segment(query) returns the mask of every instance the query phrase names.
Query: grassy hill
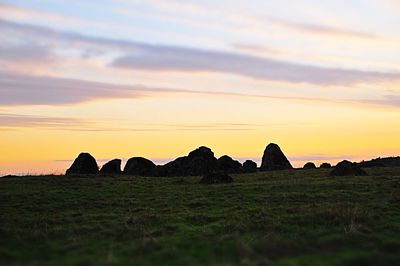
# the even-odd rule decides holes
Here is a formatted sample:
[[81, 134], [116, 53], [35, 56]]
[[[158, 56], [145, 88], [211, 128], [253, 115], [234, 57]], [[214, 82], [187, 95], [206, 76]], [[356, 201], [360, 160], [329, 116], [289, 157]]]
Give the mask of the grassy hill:
[[117, 176], [103, 177], [63, 177], [57, 176], [0, 178], [0, 265], [9, 265], [211, 265], [400, 265], [400, 168], [368, 168], [369, 177], [328, 177], [328, 169], [269, 172], [241, 175], [233, 175], [235, 183], [225, 185], [198, 185], [200, 177], [170, 178], [152, 178]]

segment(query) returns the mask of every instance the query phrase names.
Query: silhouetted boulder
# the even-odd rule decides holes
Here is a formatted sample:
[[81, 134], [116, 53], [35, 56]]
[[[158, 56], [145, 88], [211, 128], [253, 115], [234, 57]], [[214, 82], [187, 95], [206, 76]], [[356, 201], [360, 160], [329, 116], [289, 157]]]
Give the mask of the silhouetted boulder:
[[128, 160], [125, 166], [123, 173], [127, 175], [140, 176], [155, 176], [157, 173], [157, 168], [155, 164], [151, 161], [145, 158], [141, 157], [133, 157]]
[[98, 166], [96, 161], [95, 158], [88, 153], [80, 153], [79, 155], [74, 161], [70, 168], [66, 171], [66, 175], [81, 174], [97, 174], [99, 170], [98, 171]]
[[210, 148], [203, 146], [200, 147], [190, 152], [188, 156], [190, 158], [198, 158], [211, 159], [215, 159], [214, 154]]
[[322, 163], [320, 166], [320, 168], [327, 169], [332, 167], [330, 163]]
[[292, 169], [293, 167], [292, 166], [277, 144], [271, 143], [266, 148], [263, 155], [262, 162], [260, 170], [264, 171], [277, 170]]
[[120, 174], [122, 173], [121, 168], [121, 160], [119, 159], [116, 159], [112, 160], [103, 165], [100, 171], [101, 174]]
[[217, 173], [211, 173], [206, 175], [200, 180], [200, 184], [218, 184], [227, 183], [231, 183], [233, 182], [233, 178], [227, 174], [225, 173], [219, 172], [215, 172]]
[[246, 160], [243, 164], [243, 171], [247, 173], [249, 173], [256, 172], [257, 170], [257, 163], [251, 160]]
[[217, 162], [218, 164], [218, 170], [222, 172], [231, 173], [238, 173], [242, 172], [242, 167], [241, 163], [237, 161], [226, 155], [225, 155], [221, 157], [220, 157]]
[[334, 169], [331, 171], [330, 175], [333, 176], [364, 176], [368, 174], [355, 163], [349, 162], [351, 161], [344, 160], [336, 165]]
[[307, 162], [303, 167], [303, 169], [316, 169], [316, 165], [312, 162]]
[[209, 148], [205, 147], [201, 147], [191, 152], [190, 152], [188, 156], [181, 157], [177, 159], [162, 166], [158, 167], [158, 175], [163, 176], [192, 176], [203, 175], [214, 172], [217, 169], [218, 165], [217, 159], [214, 157], [214, 153]]

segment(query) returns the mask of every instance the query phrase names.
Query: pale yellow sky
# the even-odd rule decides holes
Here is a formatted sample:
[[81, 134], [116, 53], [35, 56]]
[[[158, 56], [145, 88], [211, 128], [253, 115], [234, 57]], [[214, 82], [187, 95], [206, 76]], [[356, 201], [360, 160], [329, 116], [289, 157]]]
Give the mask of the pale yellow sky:
[[0, 3], [0, 32], [4, 39], [0, 45], [0, 173], [61, 173], [79, 152], [88, 151], [102, 162], [107, 159], [143, 156], [160, 162], [183, 155], [201, 145], [209, 146], [219, 156], [226, 154], [243, 161], [247, 158], [259, 160], [266, 145], [270, 142], [278, 143], [295, 166], [300, 166], [307, 161], [334, 163], [343, 159], [360, 160], [380, 156], [400, 155], [400, 109], [400, 9], [395, 10], [396, 0], [350, 2], [346, 1], [314, 2], [306, 0], [290, 2], [293, 8], [288, 10], [286, 1], [255, 1], [251, 7], [235, 0], [227, 6], [215, 1], [167, 1], [163, 0], [141, 1], [105, 1], [101, 6], [89, 1], [80, 3], [18, 0]]

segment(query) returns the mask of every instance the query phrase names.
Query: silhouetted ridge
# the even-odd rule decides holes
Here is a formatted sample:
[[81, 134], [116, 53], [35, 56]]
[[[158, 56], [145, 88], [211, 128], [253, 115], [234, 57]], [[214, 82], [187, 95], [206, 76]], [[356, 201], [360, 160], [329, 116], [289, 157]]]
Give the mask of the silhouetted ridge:
[[400, 157], [388, 157], [384, 158], [377, 158], [367, 161], [363, 161], [357, 164], [361, 167], [393, 167], [400, 166]]

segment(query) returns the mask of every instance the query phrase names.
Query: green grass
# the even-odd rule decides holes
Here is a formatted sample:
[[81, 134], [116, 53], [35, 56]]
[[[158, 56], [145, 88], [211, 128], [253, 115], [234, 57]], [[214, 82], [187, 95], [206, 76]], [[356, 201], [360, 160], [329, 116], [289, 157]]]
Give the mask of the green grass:
[[400, 168], [370, 168], [368, 177], [328, 177], [329, 169], [284, 171], [241, 175], [233, 175], [235, 183], [225, 185], [198, 185], [200, 177], [171, 178], [115, 177], [64, 177], [54, 176], [10, 178], [0, 179], [0, 265], [7, 265], [233, 265], [400, 265], [400, 172]]

